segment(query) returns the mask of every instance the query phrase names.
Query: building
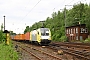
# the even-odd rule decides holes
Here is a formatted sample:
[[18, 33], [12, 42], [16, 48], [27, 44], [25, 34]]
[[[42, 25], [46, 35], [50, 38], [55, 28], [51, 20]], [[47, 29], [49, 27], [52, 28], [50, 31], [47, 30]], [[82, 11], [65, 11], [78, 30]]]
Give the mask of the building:
[[69, 41], [78, 40], [76, 41], [82, 40], [86, 40], [84, 39], [88, 38], [88, 29], [87, 29], [85, 24], [80, 24], [78, 25], [66, 27], [66, 35]]

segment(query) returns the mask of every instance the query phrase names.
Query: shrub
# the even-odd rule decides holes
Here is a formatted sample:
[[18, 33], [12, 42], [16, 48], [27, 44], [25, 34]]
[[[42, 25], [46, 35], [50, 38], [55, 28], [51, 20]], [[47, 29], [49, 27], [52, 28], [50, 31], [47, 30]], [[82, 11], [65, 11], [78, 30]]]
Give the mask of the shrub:
[[5, 33], [4, 35], [3, 31], [0, 30], [0, 42], [6, 41], [5, 40]]
[[67, 42], [67, 40], [66, 36], [61, 36], [60, 41], [63, 42]]
[[5, 43], [1, 43], [0, 46], [0, 60], [18, 60], [18, 53], [13, 49], [13, 45], [12, 44], [8, 45], [5, 45]]
[[87, 43], [90, 43], [90, 38], [88, 38], [83, 42]]

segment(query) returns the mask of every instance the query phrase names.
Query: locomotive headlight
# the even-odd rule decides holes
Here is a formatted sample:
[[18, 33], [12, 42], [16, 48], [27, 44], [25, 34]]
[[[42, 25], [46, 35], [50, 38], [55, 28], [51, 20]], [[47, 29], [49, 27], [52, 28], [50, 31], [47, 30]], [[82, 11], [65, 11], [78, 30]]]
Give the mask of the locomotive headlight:
[[49, 31], [46, 31], [46, 33], [49, 33]]
[[49, 36], [41, 36], [41, 39], [49, 39], [51, 37]]

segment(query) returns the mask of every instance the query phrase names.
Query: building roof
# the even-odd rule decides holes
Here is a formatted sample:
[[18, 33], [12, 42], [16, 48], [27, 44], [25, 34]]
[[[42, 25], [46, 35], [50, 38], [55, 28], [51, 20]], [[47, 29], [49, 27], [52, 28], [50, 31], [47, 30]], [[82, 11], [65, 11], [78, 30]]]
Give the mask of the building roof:
[[3, 34], [4, 33], [11, 33], [7, 30], [4, 30]]
[[65, 27], [68, 28], [80, 26], [86, 26], [86, 24], [79, 24], [77, 25]]

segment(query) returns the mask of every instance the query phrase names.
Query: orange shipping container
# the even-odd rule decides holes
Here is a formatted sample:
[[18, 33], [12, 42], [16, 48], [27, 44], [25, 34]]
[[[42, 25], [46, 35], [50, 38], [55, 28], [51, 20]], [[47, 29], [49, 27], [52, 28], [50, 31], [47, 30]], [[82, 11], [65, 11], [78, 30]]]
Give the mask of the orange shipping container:
[[19, 40], [19, 35], [16, 35], [16, 40]]
[[30, 32], [26, 32], [28, 33], [25, 33], [25, 40], [30, 40]]
[[19, 40], [25, 40], [25, 35], [23, 34], [19, 34]]
[[14, 40], [17, 40], [18, 39], [18, 35], [15, 35], [14, 38]]

